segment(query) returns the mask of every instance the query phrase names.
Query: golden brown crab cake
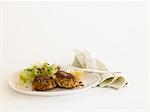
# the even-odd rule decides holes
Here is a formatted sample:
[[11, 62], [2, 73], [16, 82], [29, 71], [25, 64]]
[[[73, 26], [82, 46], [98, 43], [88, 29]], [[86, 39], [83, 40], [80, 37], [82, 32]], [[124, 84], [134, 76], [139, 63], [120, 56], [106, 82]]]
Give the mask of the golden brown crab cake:
[[54, 78], [58, 86], [64, 88], [69, 88], [67, 89], [71, 88], [74, 88], [79, 86], [83, 86], [82, 82], [72, 74], [70, 73], [68, 73], [64, 71], [58, 70], [56, 74], [55, 73], [55, 78]]
[[34, 80], [33, 81], [32, 85], [32, 89], [38, 91], [43, 91], [50, 90], [56, 87], [57, 87], [57, 85], [55, 81], [52, 76], [44, 76], [40, 75], [42, 76], [36, 76]]

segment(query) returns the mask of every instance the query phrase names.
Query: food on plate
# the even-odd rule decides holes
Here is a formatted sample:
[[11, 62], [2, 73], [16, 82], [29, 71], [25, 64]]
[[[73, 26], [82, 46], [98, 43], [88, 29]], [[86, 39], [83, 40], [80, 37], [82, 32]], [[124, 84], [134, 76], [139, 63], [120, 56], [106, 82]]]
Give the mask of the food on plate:
[[51, 65], [47, 63], [42, 63], [44, 64], [39, 64], [33, 65], [21, 71], [19, 75], [19, 79], [18, 84], [26, 88], [32, 88], [32, 90], [37, 91], [44, 91], [53, 89], [57, 87], [65, 88], [69, 89], [70, 88], [74, 88], [79, 86], [83, 86], [83, 82], [82, 84], [81, 79], [83, 75], [83, 71], [75, 71], [69, 70], [70, 72], [67, 71], [63, 69], [63, 67], [53, 64]]
[[83, 86], [82, 82], [80, 81], [78, 76], [75, 75], [75, 72], [74, 74], [68, 73], [64, 71], [60, 70], [59, 69], [55, 75], [55, 80], [59, 87], [66, 88], [74, 88], [79, 86]]
[[32, 90], [41, 91], [49, 90], [55, 88], [57, 85], [55, 81], [52, 76], [46, 76], [38, 75], [40, 76], [36, 76], [33, 81], [32, 86]]
[[44, 64], [40, 64], [32, 65], [29, 67], [25, 69], [20, 72], [19, 83], [21, 85], [27, 87], [31, 86], [33, 81], [36, 76], [51, 76], [57, 72], [57, 65], [50, 65], [47, 63], [42, 63]]

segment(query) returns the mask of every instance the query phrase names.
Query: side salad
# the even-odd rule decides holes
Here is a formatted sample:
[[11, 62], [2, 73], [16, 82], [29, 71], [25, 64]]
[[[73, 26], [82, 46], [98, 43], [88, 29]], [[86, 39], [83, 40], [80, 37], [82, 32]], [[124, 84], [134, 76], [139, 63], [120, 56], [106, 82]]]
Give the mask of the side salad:
[[19, 85], [20, 85], [24, 86], [28, 88], [32, 83], [33, 81], [36, 76], [51, 76], [57, 72], [58, 68], [57, 64], [56, 66], [55, 64], [51, 65], [47, 63], [43, 63], [43, 64], [32, 65], [25, 69], [20, 72], [19, 81], [18, 80]]

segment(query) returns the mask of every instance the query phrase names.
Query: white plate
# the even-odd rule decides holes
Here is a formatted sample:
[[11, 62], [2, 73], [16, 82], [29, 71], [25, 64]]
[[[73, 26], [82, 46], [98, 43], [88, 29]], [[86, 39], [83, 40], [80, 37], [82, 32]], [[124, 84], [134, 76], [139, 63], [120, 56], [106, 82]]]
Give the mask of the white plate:
[[17, 87], [17, 83], [19, 76], [19, 72], [17, 72], [12, 75], [10, 77], [8, 81], [10, 87], [14, 90], [20, 93], [29, 95], [42, 96], [52, 96], [65, 95], [74, 93], [78, 93], [84, 90], [94, 87], [94, 86], [98, 85], [98, 84], [100, 80], [100, 76], [98, 74], [90, 73], [86, 73], [82, 80], [80, 81], [82, 81], [84, 85], [83, 87], [79, 87], [71, 89], [56, 88], [52, 90], [44, 91], [32, 91], [31, 89], [27, 90], [22, 89]]

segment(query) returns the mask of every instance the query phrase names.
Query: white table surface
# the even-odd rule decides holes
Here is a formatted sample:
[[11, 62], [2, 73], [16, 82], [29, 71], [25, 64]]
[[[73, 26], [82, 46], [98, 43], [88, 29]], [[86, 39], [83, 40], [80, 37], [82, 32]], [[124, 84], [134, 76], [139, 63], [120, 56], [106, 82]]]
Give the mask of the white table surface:
[[[45, 111], [43, 110], [56, 111], [77, 110], [83, 112], [83, 110], [92, 111], [96, 110], [99, 111], [119, 111], [117, 112], [126, 111], [126, 112], [133, 111], [143, 111], [146, 104], [146, 83], [147, 79], [146, 68], [146, 58], [145, 17], [145, 4], [141, 2], [134, 3], [104, 2], [95, 3], [93, 2], [86, 3], [78, 2], [73, 3], [65, 2], [67, 3], [55, 2], [24, 2], [20, 3], [16, 2], [3, 2], [2, 5], [1, 17], [3, 28], [1, 35], [1, 49], [2, 53], [1, 58], [0, 83], [0, 112], [15, 111], [15, 112], [26, 111]], [[73, 56], [72, 49], [87, 49], [103, 60], [112, 71], [122, 71], [128, 79], [129, 83], [126, 87], [118, 91], [113, 89], [95, 87], [97, 88], [92, 88], [79, 94], [75, 94], [67, 96], [51, 97], [39, 97], [20, 94], [10, 89], [7, 83], [8, 77], [14, 72], [25, 67], [30, 64], [43, 60], [48, 60], [49, 62], [62, 63], [67, 64], [72, 62]]]

